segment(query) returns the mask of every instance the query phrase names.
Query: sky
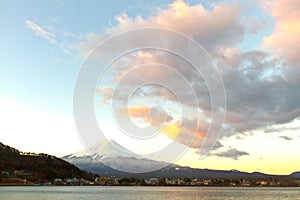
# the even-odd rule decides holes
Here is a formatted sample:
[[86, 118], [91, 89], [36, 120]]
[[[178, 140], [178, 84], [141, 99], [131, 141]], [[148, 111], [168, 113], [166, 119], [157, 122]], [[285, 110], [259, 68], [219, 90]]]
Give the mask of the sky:
[[0, 8], [0, 142], [27, 152], [39, 152], [62, 156], [73, 153], [104, 138], [114, 140], [133, 152], [153, 158], [192, 167], [215, 169], [234, 169], [250, 172], [257, 171], [274, 174], [287, 174], [300, 170], [300, 89], [300, 55], [300, 1], [296, 0], [196, 1], [143, 1], [139, 0], [127, 1], [53, 1], [11, 1], [1, 0]]

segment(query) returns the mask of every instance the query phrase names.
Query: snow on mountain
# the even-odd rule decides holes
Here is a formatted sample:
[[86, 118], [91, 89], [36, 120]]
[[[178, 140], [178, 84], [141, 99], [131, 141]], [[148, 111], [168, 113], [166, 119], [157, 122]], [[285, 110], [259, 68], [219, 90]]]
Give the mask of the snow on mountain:
[[[253, 173], [241, 172], [237, 170], [220, 170], [200, 169], [181, 166], [164, 162], [160, 162], [144, 158], [126, 149], [114, 141], [102, 141], [94, 146], [62, 158], [63, 159], [75, 165], [83, 170], [106, 176], [133, 177], [147, 178], [154, 177], [164, 177], [177, 178], [181, 177], [200, 178], [266, 178], [275, 177], [277, 176], [255, 172]], [[298, 178], [300, 173], [300, 172], [295, 172], [287, 177]]]
[[91, 166], [95, 166], [95, 164], [103, 164], [109, 167], [120, 171], [132, 173], [141, 173], [153, 171], [157, 170], [169, 165], [169, 163], [161, 162], [156, 161], [144, 158], [132, 152], [120, 145], [116, 142], [112, 140], [111, 141], [105, 140], [91, 147], [75, 153], [70, 155], [68, 155], [62, 158], [63, 159], [82, 168], [84, 165], [84, 168], [88, 168]]
[[139, 159], [141, 158], [140, 156], [134, 153], [123, 147], [116, 142], [112, 140], [104, 140], [93, 146], [75, 153], [67, 156], [66, 157], [70, 159], [73, 158], [77, 158], [90, 157], [94, 160], [102, 160], [106, 158], [111, 158], [124, 157], [131, 158], [131, 157]]

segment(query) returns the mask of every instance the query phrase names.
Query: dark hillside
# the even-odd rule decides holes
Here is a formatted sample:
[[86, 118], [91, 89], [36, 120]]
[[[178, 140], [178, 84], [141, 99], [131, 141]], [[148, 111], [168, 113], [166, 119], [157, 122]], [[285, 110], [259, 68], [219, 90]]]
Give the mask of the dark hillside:
[[[72, 178], [76, 177], [77, 179], [82, 178], [88, 180], [94, 180], [96, 175], [81, 170], [75, 166], [59, 158], [49, 155], [45, 154], [25, 153], [21, 152], [18, 150], [9, 146], [0, 143], [0, 172], [8, 172], [9, 174], [19, 178], [24, 178], [31, 181], [53, 181], [53, 179], [58, 178], [64, 179], [67, 178]], [[2, 177], [6, 173], [1, 173]]]

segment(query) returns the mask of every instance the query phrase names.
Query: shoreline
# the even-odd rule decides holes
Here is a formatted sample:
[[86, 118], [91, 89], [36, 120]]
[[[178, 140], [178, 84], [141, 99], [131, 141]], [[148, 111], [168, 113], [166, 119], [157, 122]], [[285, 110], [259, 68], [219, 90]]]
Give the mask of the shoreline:
[[33, 184], [24, 184], [6, 183], [0, 183], [0, 187], [21, 187], [25, 186], [26, 187], [192, 187], [205, 188], [209, 187], [222, 188], [300, 188], [300, 186], [225, 186], [209, 185], [205, 186], [187, 185], [53, 185]]

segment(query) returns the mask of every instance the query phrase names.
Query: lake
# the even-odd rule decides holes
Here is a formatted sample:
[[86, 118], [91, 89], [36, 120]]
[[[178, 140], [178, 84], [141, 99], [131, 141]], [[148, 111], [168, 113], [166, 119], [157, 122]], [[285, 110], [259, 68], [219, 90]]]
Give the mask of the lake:
[[94, 200], [154, 200], [162, 199], [171, 200], [190, 200], [194, 199], [211, 200], [219, 200], [224, 199], [237, 200], [268, 199], [273, 200], [280, 199], [291, 200], [300, 199], [300, 188], [256, 188], [224, 187], [139, 187], [95, 186], [74, 186], [70, 187], [48, 186], [49, 187], [41, 186], [32, 187], [26, 186], [28, 187], [0, 187], [0, 200], [41, 200], [45, 199], [64, 200], [79, 200], [83, 199]]

